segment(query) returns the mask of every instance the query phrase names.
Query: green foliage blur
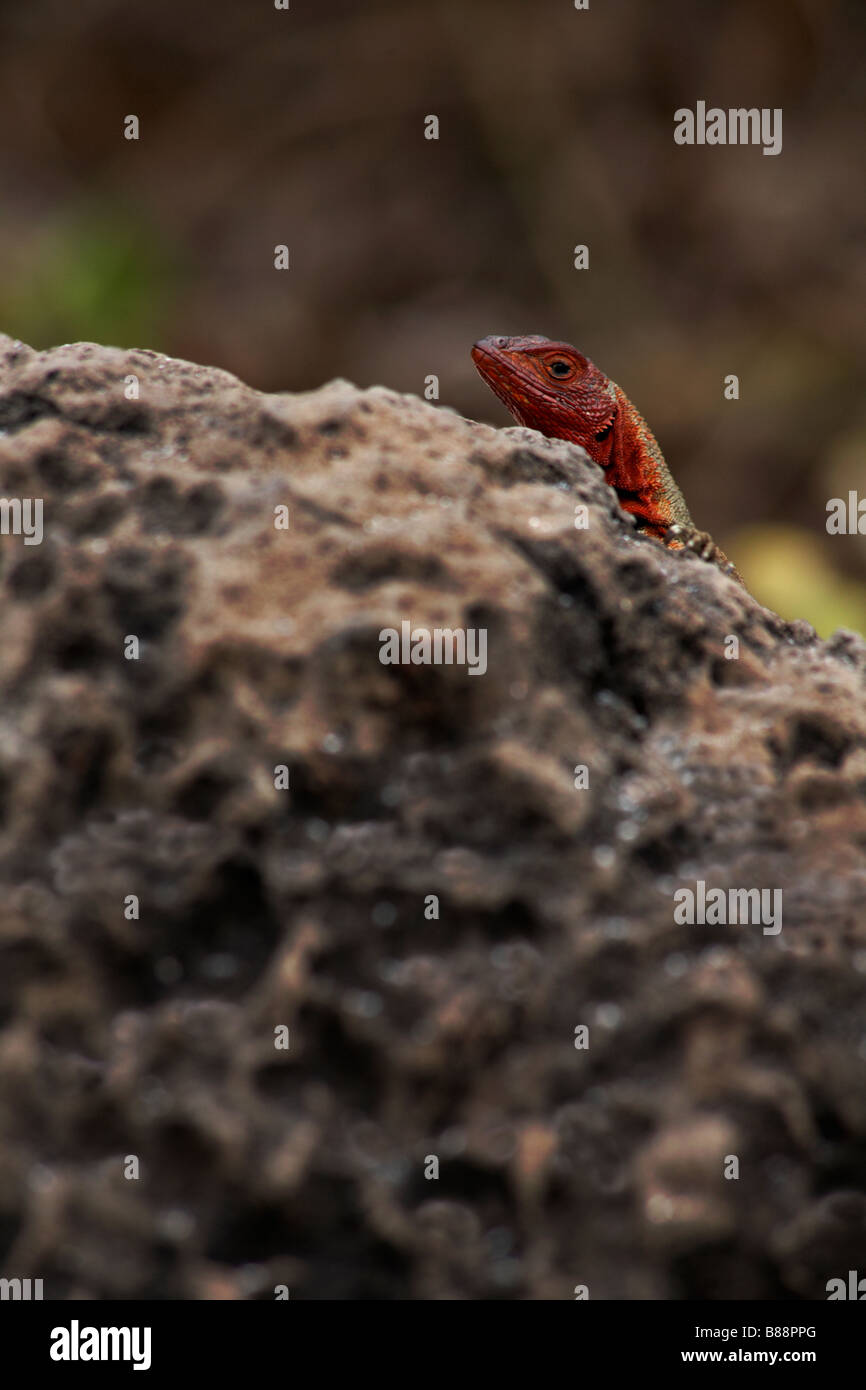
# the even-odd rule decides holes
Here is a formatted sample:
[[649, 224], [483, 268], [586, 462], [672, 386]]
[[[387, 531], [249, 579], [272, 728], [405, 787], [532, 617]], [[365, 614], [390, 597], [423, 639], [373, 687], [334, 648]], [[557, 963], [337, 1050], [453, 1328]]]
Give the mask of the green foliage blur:
[[51, 223], [16, 251], [14, 272], [0, 279], [0, 319], [6, 332], [40, 349], [83, 339], [121, 347], [146, 347], [163, 352], [170, 341], [170, 313], [173, 286], [177, 278], [177, 265], [152, 229], [116, 205], [89, 206]]

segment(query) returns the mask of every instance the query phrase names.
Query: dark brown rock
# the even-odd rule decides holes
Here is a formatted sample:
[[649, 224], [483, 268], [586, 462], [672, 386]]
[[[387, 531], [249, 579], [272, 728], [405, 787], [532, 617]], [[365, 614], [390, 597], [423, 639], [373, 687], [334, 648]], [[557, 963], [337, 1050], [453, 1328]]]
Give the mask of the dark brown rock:
[[[284, 1282], [294, 1298], [570, 1298], [580, 1283], [596, 1298], [816, 1298], [852, 1265], [866, 1187], [866, 857], [866, 646], [851, 633], [821, 643], [805, 624], [785, 624], [711, 566], [636, 535], [598, 469], [575, 448], [520, 430], [492, 431], [410, 398], [335, 382], [310, 395], [261, 395], [225, 373], [147, 353], [79, 344], [41, 354], [0, 339], [0, 496], [44, 498], [43, 544], [1, 536], [0, 757], [0, 1248], [4, 1276], [44, 1278], [46, 1297], [268, 1297]], [[784, 927], [676, 925], [673, 893], [701, 879], [710, 887], [782, 889]], [[382, 665], [379, 631], [405, 621], [427, 627], [487, 629], [487, 667]], [[291, 1049], [274, 1050], [274, 1027], [289, 1026]], [[290, 768], [290, 790], [274, 790], [276, 765]], [[589, 530], [574, 529], [575, 503], [588, 506]], [[123, 1178], [128, 1154], [141, 1160], [139, 1181]], [[575, 766], [589, 767], [589, 790], [574, 789]], [[290, 530], [274, 529], [277, 506], [290, 508]], [[439, 1158], [439, 1181], [424, 1178], [426, 1156]], [[723, 1176], [728, 1154], [739, 1157], [739, 1180]], [[127, 921], [123, 901], [135, 893], [141, 915]], [[140, 639], [140, 659], [124, 659], [128, 636]], [[589, 1048], [573, 1046], [578, 1025], [589, 1026]]]

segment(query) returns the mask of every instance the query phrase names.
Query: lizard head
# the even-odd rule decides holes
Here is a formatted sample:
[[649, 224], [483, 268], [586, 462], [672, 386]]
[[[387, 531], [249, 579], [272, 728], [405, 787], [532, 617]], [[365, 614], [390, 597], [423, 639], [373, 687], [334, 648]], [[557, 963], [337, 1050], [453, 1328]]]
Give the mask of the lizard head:
[[614, 385], [594, 364], [570, 345], [535, 335], [516, 337], [489, 336], [476, 343], [471, 355], [479, 373], [519, 423], [553, 437], [579, 443], [597, 463], [605, 466], [610, 460], [617, 403]]

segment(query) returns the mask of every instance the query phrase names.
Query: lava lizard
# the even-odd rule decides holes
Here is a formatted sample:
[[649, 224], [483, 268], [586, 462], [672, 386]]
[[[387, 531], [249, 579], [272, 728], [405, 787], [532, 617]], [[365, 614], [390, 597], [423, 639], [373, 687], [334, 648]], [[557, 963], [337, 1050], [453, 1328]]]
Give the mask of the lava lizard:
[[607, 482], [616, 490], [622, 508], [636, 517], [639, 530], [657, 538], [670, 547], [690, 549], [742, 583], [742, 578], [711, 537], [695, 528], [684, 499], [669, 470], [655, 437], [621, 388], [572, 346], [536, 335], [516, 337], [489, 336], [476, 343], [471, 354], [479, 373], [519, 423], [551, 437], [578, 443], [605, 472]]

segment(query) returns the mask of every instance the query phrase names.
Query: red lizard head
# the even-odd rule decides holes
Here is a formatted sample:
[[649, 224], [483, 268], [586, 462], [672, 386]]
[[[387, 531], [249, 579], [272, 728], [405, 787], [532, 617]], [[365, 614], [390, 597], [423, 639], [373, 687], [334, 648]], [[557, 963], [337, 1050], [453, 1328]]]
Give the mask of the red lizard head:
[[535, 335], [516, 337], [487, 336], [472, 348], [472, 358], [480, 374], [518, 422], [552, 437], [565, 439], [581, 445], [595, 462], [604, 467], [610, 463], [617, 404], [616, 389], [606, 376], [587, 358], [570, 345]]

